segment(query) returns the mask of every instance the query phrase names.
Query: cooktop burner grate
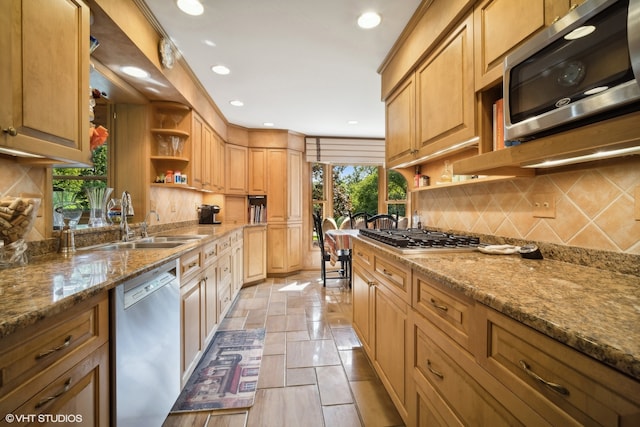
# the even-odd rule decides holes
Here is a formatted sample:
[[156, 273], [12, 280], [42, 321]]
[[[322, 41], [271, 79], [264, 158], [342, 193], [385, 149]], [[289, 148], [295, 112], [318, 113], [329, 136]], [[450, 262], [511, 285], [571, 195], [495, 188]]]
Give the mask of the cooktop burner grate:
[[473, 250], [479, 246], [480, 242], [479, 238], [465, 235], [460, 235], [417, 229], [406, 229], [401, 230], [393, 229], [386, 230], [368, 229], [360, 229], [359, 234], [374, 241], [388, 245], [399, 250], [403, 253], [424, 252], [443, 250]]

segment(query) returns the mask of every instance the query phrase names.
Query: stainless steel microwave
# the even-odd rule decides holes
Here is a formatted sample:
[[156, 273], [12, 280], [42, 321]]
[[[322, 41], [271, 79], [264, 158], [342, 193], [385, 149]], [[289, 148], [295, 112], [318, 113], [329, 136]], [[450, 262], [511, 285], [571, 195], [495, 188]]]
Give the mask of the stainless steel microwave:
[[517, 140], [524, 141], [628, 112], [640, 109], [640, 0], [587, 0], [558, 21], [532, 38], [505, 58], [503, 83], [505, 140]]

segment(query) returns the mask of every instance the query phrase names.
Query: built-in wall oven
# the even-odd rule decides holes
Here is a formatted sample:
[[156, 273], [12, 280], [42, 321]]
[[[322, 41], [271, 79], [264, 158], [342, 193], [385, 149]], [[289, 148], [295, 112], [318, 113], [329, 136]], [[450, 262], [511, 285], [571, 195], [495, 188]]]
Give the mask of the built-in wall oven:
[[640, 0], [587, 0], [557, 22], [531, 39], [505, 58], [504, 93], [505, 139], [523, 141], [623, 113], [640, 109], [640, 4]]
[[180, 304], [179, 285], [176, 276], [176, 265], [174, 261], [137, 277], [116, 287], [112, 299], [112, 341], [113, 345], [112, 360], [113, 376], [112, 395], [113, 408], [112, 419], [117, 427], [161, 426], [180, 392]]

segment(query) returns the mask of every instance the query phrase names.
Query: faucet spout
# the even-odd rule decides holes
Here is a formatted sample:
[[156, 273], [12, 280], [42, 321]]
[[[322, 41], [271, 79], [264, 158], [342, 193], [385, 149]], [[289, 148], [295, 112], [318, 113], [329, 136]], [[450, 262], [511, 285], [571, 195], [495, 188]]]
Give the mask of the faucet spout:
[[145, 218], [141, 224], [142, 232], [142, 237], [146, 238], [147, 236], [148, 238], [148, 230], [147, 232], [148, 223], [147, 221], [152, 213], [156, 215], [156, 221], [159, 222], [160, 220], [159, 214], [154, 210], [153, 209], [149, 211], [145, 217]]
[[134, 215], [134, 212], [132, 204], [131, 197], [128, 191], [123, 191], [121, 200], [122, 210], [122, 216], [120, 225], [122, 237], [123, 242], [129, 241], [133, 236], [133, 232], [130, 228], [128, 221], [128, 217]]

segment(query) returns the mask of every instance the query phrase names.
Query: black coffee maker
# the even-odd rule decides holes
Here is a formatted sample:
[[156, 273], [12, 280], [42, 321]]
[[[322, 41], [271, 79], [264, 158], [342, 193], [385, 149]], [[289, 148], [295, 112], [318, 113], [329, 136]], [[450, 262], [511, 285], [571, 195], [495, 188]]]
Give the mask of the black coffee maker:
[[216, 220], [216, 216], [220, 211], [220, 207], [217, 205], [202, 205], [198, 208], [199, 214], [199, 224], [220, 224], [221, 222]]

